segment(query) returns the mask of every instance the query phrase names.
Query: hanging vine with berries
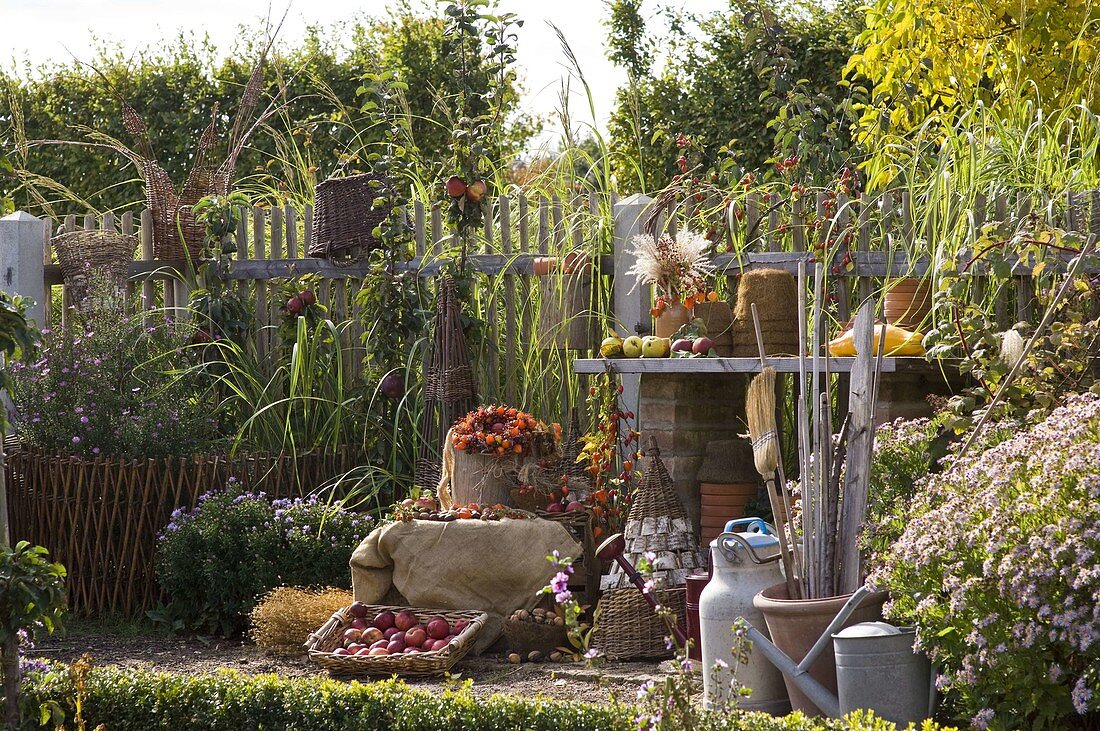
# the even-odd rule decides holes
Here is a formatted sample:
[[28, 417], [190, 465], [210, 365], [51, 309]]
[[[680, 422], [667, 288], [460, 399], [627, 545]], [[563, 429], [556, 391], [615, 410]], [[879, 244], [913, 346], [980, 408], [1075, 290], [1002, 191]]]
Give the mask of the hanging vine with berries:
[[[639, 433], [632, 426], [635, 421], [634, 413], [628, 410], [622, 400], [623, 388], [616, 375], [609, 371], [594, 378], [587, 397], [587, 406], [594, 423], [594, 430], [580, 437], [582, 448], [577, 461], [584, 465], [592, 482], [590, 495], [593, 514], [601, 526], [610, 533], [617, 532], [621, 525], [629, 505], [634, 483], [640, 473], [634, 466], [644, 454], [638, 448]], [[563, 478], [568, 488], [568, 476]]]

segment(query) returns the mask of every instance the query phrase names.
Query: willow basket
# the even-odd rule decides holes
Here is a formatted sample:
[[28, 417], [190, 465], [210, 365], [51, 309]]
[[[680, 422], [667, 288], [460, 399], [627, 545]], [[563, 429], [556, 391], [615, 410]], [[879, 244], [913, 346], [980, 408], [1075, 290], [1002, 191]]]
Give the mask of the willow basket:
[[352, 619], [347, 608], [340, 609], [320, 628], [310, 636], [305, 645], [310, 660], [322, 666], [332, 674], [344, 677], [372, 677], [397, 675], [411, 677], [431, 676], [444, 674], [467, 654], [488, 618], [486, 613], [475, 610], [449, 610], [379, 605], [367, 605], [368, 617], [387, 610], [396, 613], [403, 611], [413, 611], [419, 622], [425, 623], [434, 616], [442, 616], [452, 625], [459, 620], [469, 620], [468, 626], [443, 649], [410, 655], [400, 654], [381, 656], [359, 656], [335, 655], [331, 652], [341, 646], [342, 633], [351, 626]]

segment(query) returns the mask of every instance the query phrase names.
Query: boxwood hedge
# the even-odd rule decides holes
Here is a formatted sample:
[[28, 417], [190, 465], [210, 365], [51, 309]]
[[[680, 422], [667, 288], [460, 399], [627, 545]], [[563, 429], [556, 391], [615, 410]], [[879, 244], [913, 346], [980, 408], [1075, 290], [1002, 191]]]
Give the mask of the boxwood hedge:
[[[268, 731], [444, 731], [636, 731], [636, 708], [613, 702], [601, 705], [502, 695], [478, 699], [466, 688], [437, 692], [415, 689], [396, 679], [369, 683], [345, 682], [322, 678], [289, 679], [273, 675], [250, 676], [227, 670], [212, 675], [190, 676], [109, 667], [93, 670], [85, 677], [84, 718], [87, 729], [104, 723], [107, 731]], [[732, 716], [712, 716], [701, 731], [830, 731], [834, 730], [891, 731], [895, 725], [864, 716], [828, 721], [793, 714], [782, 719], [755, 713], [739, 713]], [[66, 668], [53, 672], [32, 674], [26, 679], [27, 708], [36, 719], [43, 704], [58, 703], [71, 724], [75, 694], [72, 681]], [[948, 731], [929, 722], [924, 731]]]

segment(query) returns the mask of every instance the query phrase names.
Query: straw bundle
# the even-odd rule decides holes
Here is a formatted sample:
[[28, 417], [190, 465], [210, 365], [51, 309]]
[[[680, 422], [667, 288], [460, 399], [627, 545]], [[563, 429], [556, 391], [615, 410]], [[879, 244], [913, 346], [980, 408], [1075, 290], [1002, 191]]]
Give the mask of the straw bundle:
[[315, 591], [293, 587], [280, 587], [265, 595], [250, 614], [251, 628], [250, 635], [258, 646], [293, 653], [303, 652], [303, 645], [313, 631], [326, 622], [337, 610], [349, 606], [353, 600], [351, 593], [344, 589], [328, 588]]
[[775, 269], [759, 269], [746, 272], [738, 284], [736, 305], [734, 309], [733, 350], [734, 357], [751, 357], [759, 354], [755, 335], [752, 308], [756, 307], [763, 339], [765, 355], [793, 355], [799, 352], [798, 327], [798, 289], [795, 277], [785, 270]]
[[756, 469], [761, 475], [770, 478], [777, 469], [779, 461], [779, 445], [775, 417], [775, 385], [776, 373], [772, 367], [767, 367], [750, 382], [747, 392], [747, 418]]

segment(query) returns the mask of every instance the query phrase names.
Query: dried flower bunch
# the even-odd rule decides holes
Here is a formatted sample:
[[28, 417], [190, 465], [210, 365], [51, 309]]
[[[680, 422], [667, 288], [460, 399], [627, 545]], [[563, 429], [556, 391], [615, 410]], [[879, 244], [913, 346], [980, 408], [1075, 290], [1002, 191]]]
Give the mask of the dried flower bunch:
[[657, 237], [649, 234], [637, 235], [632, 241], [635, 264], [627, 271], [636, 277], [639, 284], [652, 284], [658, 291], [654, 315], [658, 315], [667, 307], [681, 303], [690, 309], [697, 303], [717, 299], [717, 294], [713, 292], [708, 293], [706, 279], [714, 274], [715, 268], [711, 258], [711, 242], [701, 235], [685, 229], [674, 236], [664, 234]]
[[[457, 450], [500, 456], [507, 453], [521, 454], [527, 451], [537, 436], [547, 431], [546, 425], [539, 422], [531, 415], [512, 407], [494, 404], [479, 407], [455, 423], [452, 429], [452, 443]], [[555, 425], [556, 438], [560, 439], [560, 426]]]

